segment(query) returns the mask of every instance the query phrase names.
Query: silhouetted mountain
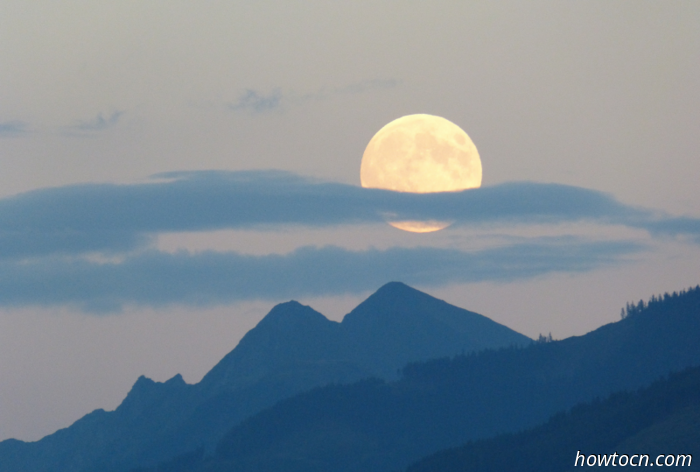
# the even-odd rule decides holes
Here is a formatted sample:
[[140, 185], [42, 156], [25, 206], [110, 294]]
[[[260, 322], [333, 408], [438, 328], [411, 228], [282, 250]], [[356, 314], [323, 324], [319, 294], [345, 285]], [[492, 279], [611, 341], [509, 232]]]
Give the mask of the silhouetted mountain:
[[230, 431], [218, 445], [215, 457], [200, 463], [199, 471], [273, 472], [302, 471], [367, 472], [397, 470], [426, 455], [473, 440], [532, 427], [545, 421], [549, 416], [579, 403], [619, 391], [639, 388], [668, 373], [700, 364], [700, 291], [700, 287], [690, 291], [654, 300], [648, 305], [641, 303], [619, 322], [606, 325], [586, 335], [553, 342], [537, 343], [524, 348], [507, 348], [408, 365], [401, 379], [390, 383], [380, 380], [368, 380], [350, 385], [331, 385], [292, 397], [244, 421]]
[[[576, 405], [569, 412], [556, 414], [545, 424], [521, 433], [501, 435], [491, 439], [474, 441], [460, 447], [437, 453], [409, 467], [406, 472], [486, 472], [501, 471], [524, 472], [553, 472], [574, 471], [576, 467], [587, 466], [588, 456], [608, 455], [607, 465], [611, 467], [626, 466], [633, 455], [647, 454], [648, 458], [638, 457], [632, 459], [632, 465], [649, 465], [661, 455], [688, 455], [683, 470], [700, 470], [700, 368], [696, 367], [654, 383], [650, 387], [635, 393], [615, 393], [605, 400]], [[613, 453], [628, 455], [622, 461]]]
[[386, 378], [396, 377], [397, 366], [402, 367], [409, 362], [498, 347], [529, 344], [530, 340], [500, 325], [485, 317], [459, 308], [398, 282], [393, 282], [385, 285], [343, 318], [342, 325], [350, 355], [358, 364], [374, 366], [374, 374]]
[[480, 315], [450, 305], [400, 283], [390, 283], [383, 287], [344, 318], [342, 323], [331, 321], [312, 309], [293, 301], [278, 305], [253, 329], [196, 385], [186, 385], [179, 375], [164, 383], [154, 382], [144, 377], [139, 378], [121, 405], [113, 412], [97, 410], [85, 416], [69, 427], [32, 443], [11, 440], [0, 443], [0, 472], [64, 472], [97, 472], [122, 471], [138, 465], [146, 466], [177, 455], [190, 461], [206, 449], [212, 449], [225, 432], [245, 418], [275, 404], [280, 400], [320, 385], [348, 383], [373, 376], [396, 379], [398, 370], [408, 362], [494, 347], [529, 344], [532, 340]]

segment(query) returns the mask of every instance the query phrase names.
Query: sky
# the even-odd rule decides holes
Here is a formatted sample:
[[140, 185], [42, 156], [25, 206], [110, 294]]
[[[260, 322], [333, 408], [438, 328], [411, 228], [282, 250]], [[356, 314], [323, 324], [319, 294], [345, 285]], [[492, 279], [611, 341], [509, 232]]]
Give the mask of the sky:
[[[0, 0], [0, 421], [0, 439], [38, 440], [97, 408], [115, 409], [141, 374], [162, 382], [180, 372], [188, 383], [198, 382], [275, 304], [295, 298], [337, 321], [387, 281], [399, 280], [456, 305], [482, 314], [531, 337], [550, 333], [556, 339], [582, 334], [618, 319], [625, 303], [700, 284], [700, 201], [696, 179], [700, 172], [700, 5], [696, 2], [547, 1], [457, 2], [376, 1], [142, 2]], [[384, 124], [414, 112], [443, 116], [466, 130], [478, 148], [483, 168], [483, 188], [447, 194], [411, 195], [360, 187], [360, 163], [366, 144]], [[386, 225], [386, 215], [454, 221], [451, 227], [434, 233], [412, 234]]]

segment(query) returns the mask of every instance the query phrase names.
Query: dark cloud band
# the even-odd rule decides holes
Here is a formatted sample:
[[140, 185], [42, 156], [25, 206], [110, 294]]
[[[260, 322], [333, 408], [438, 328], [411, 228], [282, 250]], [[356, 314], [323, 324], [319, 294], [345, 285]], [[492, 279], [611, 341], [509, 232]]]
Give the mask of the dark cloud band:
[[183, 252], [172, 254], [151, 250], [129, 256], [119, 263], [99, 263], [80, 258], [49, 257], [29, 262], [7, 262], [0, 265], [0, 306], [57, 305], [73, 305], [89, 312], [117, 311], [125, 305], [160, 306], [172, 304], [205, 305], [223, 304], [245, 300], [262, 300], [279, 301], [299, 297], [359, 293], [375, 289], [388, 281], [397, 280], [422, 286], [438, 286], [447, 284], [525, 279], [549, 273], [586, 271], [605, 265], [616, 263], [642, 249], [638, 244], [621, 241], [594, 242], [570, 238], [543, 238], [524, 243], [472, 252], [433, 248], [393, 248], [386, 250], [351, 251], [336, 247], [304, 247], [284, 255], [277, 254], [260, 256], [212, 252], [193, 254]]
[[52, 254], [78, 254], [91, 251], [120, 252], [142, 247], [150, 235], [167, 232], [231, 229], [274, 229], [289, 225], [315, 227], [383, 222], [387, 218], [399, 220], [452, 220], [458, 225], [556, 223], [585, 220], [645, 228], [656, 234], [690, 234], [696, 237], [700, 236], [700, 220], [658, 217], [649, 212], [623, 205], [607, 194], [572, 186], [518, 182], [458, 192], [427, 194], [408, 194], [334, 183], [316, 182], [283, 172], [195, 172], [158, 175], [163, 181], [130, 185], [81, 185], [39, 190], [0, 200], [0, 258], [22, 258]]

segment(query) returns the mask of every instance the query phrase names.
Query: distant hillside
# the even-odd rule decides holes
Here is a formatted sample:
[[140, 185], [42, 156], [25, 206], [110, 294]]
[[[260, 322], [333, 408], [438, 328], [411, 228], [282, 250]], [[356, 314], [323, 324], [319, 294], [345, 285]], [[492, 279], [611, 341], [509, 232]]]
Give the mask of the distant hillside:
[[409, 365], [403, 371], [403, 377], [395, 382], [368, 380], [350, 385], [326, 386], [288, 399], [248, 419], [231, 430], [220, 443], [214, 457], [188, 468], [199, 471], [276, 472], [294, 471], [375, 472], [404, 469], [412, 462], [441, 449], [457, 446], [467, 441], [532, 427], [545, 421], [556, 412], [565, 410], [576, 404], [619, 391], [640, 388], [666, 374], [700, 364], [700, 291], [700, 287], [687, 292], [666, 296], [628, 310], [623, 320], [602, 327], [586, 335], [553, 342], [537, 343], [524, 348], [508, 348]]
[[[578, 453], [584, 456], [615, 453], [628, 455], [624, 463], [634, 454], [646, 454], [650, 457], [644, 461], [655, 462], [659, 454], [691, 455], [682, 470], [700, 470], [700, 368], [696, 367], [654, 383], [650, 387], [635, 393], [615, 393], [605, 400], [577, 405], [568, 412], [555, 415], [545, 424], [521, 433], [503, 435], [490, 439], [471, 442], [463, 446], [437, 453], [409, 467], [406, 472], [484, 472], [501, 471], [524, 472], [562, 472], [575, 470], [574, 464]], [[579, 471], [585, 459], [579, 458]], [[639, 463], [636, 457], [632, 464]]]
[[187, 385], [179, 375], [163, 383], [140, 377], [121, 405], [113, 412], [95, 410], [70, 426], [33, 443], [12, 440], [0, 442], [0, 472], [105, 472], [125, 470], [140, 465], [146, 466], [176, 455], [211, 450], [226, 432], [245, 418], [275, 404], [280, 400], [320, 385], [347, 383], [370, 377], [396, 378], [398, 370], [408, 362], [496, 347], [530, 344], [530, 339], [482, 316], [453, 306], [395, 281], [384, 286], [344, 318], [342, 323], [332, 322], [311, 308], [292, 301], [278, 305], [253, 329], [196, 385]]

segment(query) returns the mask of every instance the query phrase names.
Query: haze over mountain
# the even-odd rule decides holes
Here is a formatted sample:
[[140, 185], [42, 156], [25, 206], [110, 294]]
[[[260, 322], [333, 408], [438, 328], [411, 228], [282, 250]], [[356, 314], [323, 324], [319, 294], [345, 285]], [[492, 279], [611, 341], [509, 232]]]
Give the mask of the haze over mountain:
[[349, 385], [333, 385], [315, 389], [285, 400], [247, 419], [227, 433], [218, 446], [214, 457], [189, 466], [188, 470], [252, 472], [332, 471], [339, 472], [374, 472], [400, 470], [419, 458], [445, 448], [457, 446], [467, 441], [532, 427], [547, 420], [551, 415], [580, 403], [618, 391], [640, 388], [670, 372], [700, 365], [700, 286], [689, 291], [652, 299], [650, 303], [628, 306], [625, 318], [584, 335], [563, 340], [537, 343], [524, 347], [500, 349], [407, 365], [399, 381], [367, 380]]
[[345, 317], [341, 323], [331, 321], [311, 308], [292, 301], [278, 305], [253, 329], [197, 385], [187, 385], [179, 374], [163, 384], [140, 376], [120, 406], [113, 413], [97, 409], [66, 428], [33, 443], [11, 440], [0, 443], [0, 472], [77, 472], [123, 470], [139, 465], [146, 465], [202, 447], [212, 448], [225, 432], [245, 418], [297, 393], [322, 385], [347, 383], [370, 377], [396, 379], [398, 370], [410, 362], [492, 348], [529, 345], [530, 339], [481, 315], [458, 308], [397, 282], [392, 282], [382, 287]]

